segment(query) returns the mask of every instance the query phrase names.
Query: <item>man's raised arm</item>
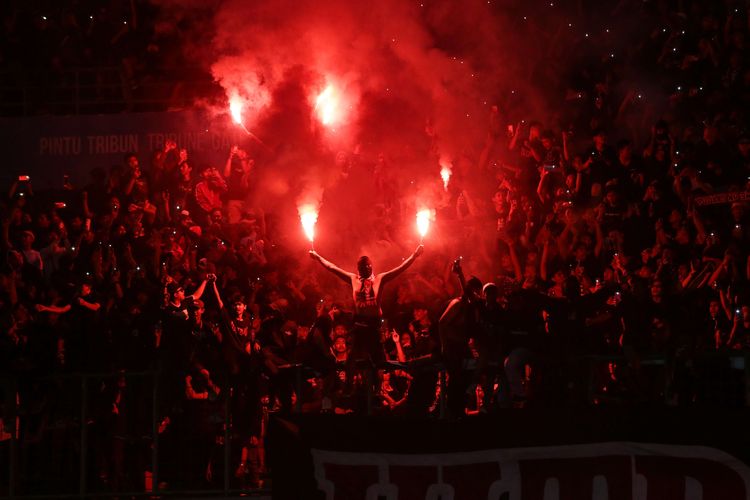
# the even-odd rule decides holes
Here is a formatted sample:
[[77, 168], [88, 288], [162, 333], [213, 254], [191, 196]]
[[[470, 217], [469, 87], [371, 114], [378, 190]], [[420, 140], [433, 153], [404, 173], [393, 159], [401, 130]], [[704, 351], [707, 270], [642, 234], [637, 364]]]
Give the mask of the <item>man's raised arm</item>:
[[400, 265], [393, 269], [380, 275], [382, 284], [396, 277], [403, 272], [410, 266], [411, 266], [417, 257], [421, 256], [424, 250], [424, 246], [420, 244], [411, 256], [404, 260]]
[[328, 270], [346, 282], [351, 284], [353, 278], [357, 277], [353, 274], [343, 270], [331, 262], [325, 259], [321, 256], [314, 250], [310, 250], [309, 255], [315, 260], [319, 262]]

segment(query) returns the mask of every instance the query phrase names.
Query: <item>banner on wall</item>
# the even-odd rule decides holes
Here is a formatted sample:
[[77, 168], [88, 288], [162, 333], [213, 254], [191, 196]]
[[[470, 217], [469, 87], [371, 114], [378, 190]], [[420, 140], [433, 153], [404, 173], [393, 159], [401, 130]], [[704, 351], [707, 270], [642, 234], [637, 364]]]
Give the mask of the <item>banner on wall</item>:
[[42, 116], [0, 119], [0, 132], [5, 143], [3, 160], [5, 165], [0, 180], [6, 181], [16, 175], [30, 175], [36, 188], [52, 188], [62, 184], [64, 175], [69, 175], [74, 183], [85, 183], [91, 170], [98, 167], [108, 170], [114, 165], [122, 164], [125, 154], [136, 153], [142, 165], [146, 168], [154, 151], [163, 147], [166, 140], [173, 140], [180, 146], [188, 149], [191, 160], [197, 164], [206, 163], [222, 166], [233, 143], [249, 149], [253, 147], [247, 135], [232, 125], [226, 117], [211, 118], [199, 111], [165, 112], [67, 116]]
[[439, 454], [381, 454], [312, 450], [316, 481], [326, 500], [369, 499], [387, 500], [408, 499], [443, 500], [473, 499], [542, 500], [574, 499], [611, 500], [693, 500], [704, 499], [745, 500], [750, 498], [750, 469], [739, 460], [717, 449], [704, 447], [619, 442], [579, 445], [485, 450], [474, 452]]
[[511, 410], [493, 416], [473, 417], [458, 421], [396, 417], [378, 417], [323, 415], [296, 415], [272, 418], [269, 428], [269, 454], [275, 499], [366, 500], [673, 500], [750, 500], [750, 433], [744, 431], [750, 411], [715, 408], [686, 409], [666, 408], [599, 408]]

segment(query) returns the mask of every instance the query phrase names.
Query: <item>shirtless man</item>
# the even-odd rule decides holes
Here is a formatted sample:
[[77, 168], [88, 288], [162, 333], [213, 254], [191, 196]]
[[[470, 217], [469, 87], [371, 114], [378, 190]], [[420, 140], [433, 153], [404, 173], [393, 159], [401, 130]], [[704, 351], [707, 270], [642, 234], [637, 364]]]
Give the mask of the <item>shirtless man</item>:
[[420, 245], [411, 256], [406, 259], [397, 267], [389, 271], [375, 275], [373, 271], [372, 263], [369, 257], [363, 255], [357, 262], [357, 273], [347, 272], [322, 257], [313, 250], [309, 251], [311, 258], [318, 261], [328, 270], [346, 282], [351, 286], [355, 309], [355, 326], [351, 357], [362, 357], [369, 358], [374, 362], [382, 361], [384, 357], [380, 343], [379, 332], [382, 315], [380, 304], [383, 286], [408, 268], [424, 251], [424, 246]]

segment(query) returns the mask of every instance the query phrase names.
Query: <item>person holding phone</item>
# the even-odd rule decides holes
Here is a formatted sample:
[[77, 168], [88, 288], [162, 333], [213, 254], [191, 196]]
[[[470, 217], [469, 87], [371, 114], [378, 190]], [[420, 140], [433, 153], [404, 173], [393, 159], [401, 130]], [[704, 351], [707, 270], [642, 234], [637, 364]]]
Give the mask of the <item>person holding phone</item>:
[[745, 304], [739, 306], [734, 310], [734, 314], [732, 328], [729, 339], [727, 343], [732, 349], [741, 350], [745, 350], [750, 349], [750, 306]]
[[538, 161], [540, 166], [549, 173], [555, 172], [562, 173], [563, 169], [564, 158], [562, 150], [556, 143], [554, 139], [554, 135], [552, 131], [547, 129], [541, 132], [540, 139], [541, 148], [534, 152], [534, 158]]

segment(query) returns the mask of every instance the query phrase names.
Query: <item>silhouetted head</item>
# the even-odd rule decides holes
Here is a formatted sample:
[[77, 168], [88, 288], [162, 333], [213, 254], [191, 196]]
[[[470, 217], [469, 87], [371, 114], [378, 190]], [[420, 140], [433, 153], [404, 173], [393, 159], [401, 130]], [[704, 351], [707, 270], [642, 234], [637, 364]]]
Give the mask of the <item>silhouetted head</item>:
[[466, 283], [464, 292], [464, 296], [470, 300], [474, 300], [480, 298], [482, 289], [482, 282], [476, 277], [472, 276]]
[[371, 276], [373, 271], [372, 266], [372, 262], [368, 256], [361, 256], [357, 262], [357, 269], [360, 277], [367, 278]]
[[483, 286], [482, 291], [485, 301], [489, 304], [496, 302], [498, 297], [499, 291], [498, 286], [490, 281]]

